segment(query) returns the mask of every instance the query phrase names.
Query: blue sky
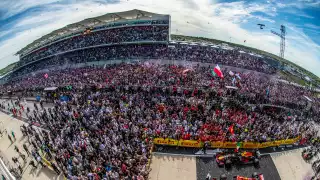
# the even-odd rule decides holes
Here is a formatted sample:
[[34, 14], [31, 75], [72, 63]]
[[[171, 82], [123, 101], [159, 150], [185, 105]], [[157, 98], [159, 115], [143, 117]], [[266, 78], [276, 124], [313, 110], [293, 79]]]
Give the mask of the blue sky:
[[[320, 0], [256, 0], [246, 1], [224, 0], [58, 0], [0, 0], [0, 68], [19, 60], [14, 54], [23, 47], [44, 35], [69, 24], [89, 18], [112, 12], [116, 12], [134, 9], [138, 9], [163, 14], [170, 14], [172, 22], [171, 33], [195, 36], [203, 36], [233, 42], [267, 51], [278, 55], [280, 39], [276, 36], [270, 33], [270, 30], [279, 31], [281, 23], [287, 27], [286, 49], [285, 58], [303, 67], [320, 76]], [[256, 25], [258, 23], [266, 24], [266, 28], [262, 30]]]

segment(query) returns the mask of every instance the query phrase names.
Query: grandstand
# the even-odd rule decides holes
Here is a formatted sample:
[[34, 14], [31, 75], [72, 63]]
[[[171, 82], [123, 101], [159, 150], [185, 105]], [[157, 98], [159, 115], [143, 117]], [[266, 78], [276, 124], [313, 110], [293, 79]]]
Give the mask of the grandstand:
[[109, 13], [98, 17], [86, 19], [82, 21], [75, 23], [54, 31], [36, 40], [19, 51], [17, 54], [21, 58], [14, 71], [16, 71], [24, 67], [29, 66], [36, 62], [42, 61], [54, 56], [61, 55], [72, 52], [75, 53], [80, 50], [114, 45], [133, 44], [142, 44], [167, 43], [170, 38], [169, 35], [170, 16], [152, 13], [134, 9], [136, 10], [114, 13]]
[[[224, 44], [215, 44], [211, 43], [182, 41], [179, 38], [178, 41], [171, 41], [170, 26], [170, 15], [157, 14], [134, 9], [136, 10], [114, 13], [110, 13], [97, 17], [88, 19], [75, 23], [54, 31], [38, 39], [16, 53], [21, 59], [16, 65], [9, 78], [13, 80], [18, 77], [30, 73], [34, 73], [40, 70], [44, 70], [52, 68], [61, 68], [70, 67], [76, 64], [78, 66], [85, 66], [89, 64], [101, 65], [113, 63], [118, 60], [125, 61], [123, 60], [146, 59], [181, 60], [207, 63], [216, 63], [248, 69], [254, 69], [261, 72], [270, 74], [275, 72], [279, 65], [277, 61], [257, 55], [240, 48], [234, 48]], [[223, 59], [226, 56], [233, 61]]]

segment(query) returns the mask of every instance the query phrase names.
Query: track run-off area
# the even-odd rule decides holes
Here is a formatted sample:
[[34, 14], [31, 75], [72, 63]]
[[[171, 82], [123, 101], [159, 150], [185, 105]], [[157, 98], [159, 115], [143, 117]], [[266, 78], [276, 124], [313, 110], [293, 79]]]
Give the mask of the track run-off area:
[[312, 176], [313, 172], [310, 164], [307, 163], [302, 159], [301, 154], [302, 149], [295, 149], [297, 150], [284, 151], [284, 152], [268, 154], [263, 156], [260, 161], [260, 167], [256, 168], [251, 165], [245, 165], [241, 167], [234, 167], [228, 171], [227, 169], [218, 167], [214, 157], [209, 156], [184, 155], [161, 153], [154, 153], [151, 162], [151, 170], [149, 178], [151, 180], [168, 180], [166, 179], [175, 180], [205, 180], [208, 172], [212, 178], [218, 178], [223, 174], [227, 175], [228, 179], [232, 180], [234, 176], [238, 175], [242, 176], [249, 177], [255, 172], [263, 174], [265, 179], [270, 180], [310, 180]]

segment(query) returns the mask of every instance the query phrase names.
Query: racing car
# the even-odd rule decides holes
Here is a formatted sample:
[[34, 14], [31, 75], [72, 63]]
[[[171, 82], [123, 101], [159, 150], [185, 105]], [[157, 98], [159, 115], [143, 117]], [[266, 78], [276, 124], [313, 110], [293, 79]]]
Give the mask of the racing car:
[[264, 180], [264, 178], [263, 174], [253, 173], [252, 177], [251, 178], [240, 176], [234, 176], [234, 180]]
[[233, 153], [229, 153], [223, 152], [217, 153], [215, 157], [217, 163], [219, 167], [225, 166], [225, 168], [231, 168], [232, 164], [253, 164], [256, 166], [260, 165], [259, 164], [259, 160], [261, 156], [260, 152], [258, 151], [253, 152], [247, 151], [242, 151], [244, 152]]

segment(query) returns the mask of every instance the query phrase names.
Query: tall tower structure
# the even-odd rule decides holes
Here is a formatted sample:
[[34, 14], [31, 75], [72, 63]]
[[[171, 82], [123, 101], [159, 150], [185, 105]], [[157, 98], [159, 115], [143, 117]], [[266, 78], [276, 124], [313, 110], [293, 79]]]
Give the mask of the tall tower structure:
[[286, 27], [283, 25], [281, 25], [280, 29], [280, 33], [276, 32], [272, 30], [271, 29], [271, 33], [272, 33], [280, 37], [281, 38], [280, 47], [280, 57], [283, 58], [284, 58], [285, 47], [285, 43]]

